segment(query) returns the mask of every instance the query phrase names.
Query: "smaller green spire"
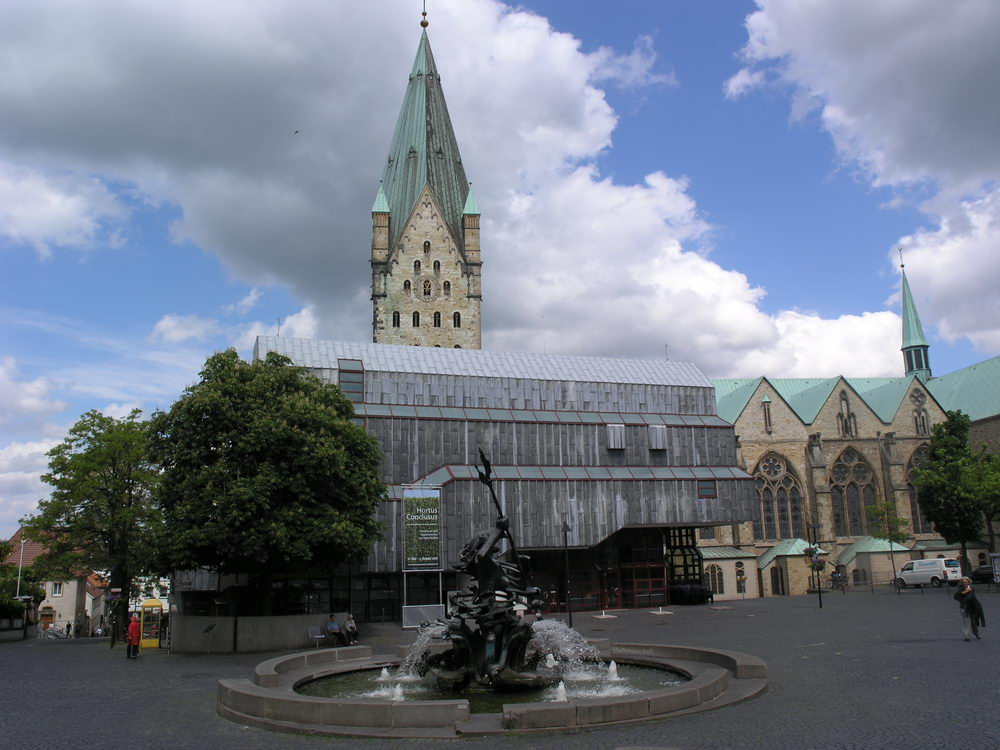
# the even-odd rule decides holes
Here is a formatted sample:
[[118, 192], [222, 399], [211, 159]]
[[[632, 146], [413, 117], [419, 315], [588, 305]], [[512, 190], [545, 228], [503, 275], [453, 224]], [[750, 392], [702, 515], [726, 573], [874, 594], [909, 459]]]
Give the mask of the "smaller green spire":
[[378, 191], [375, 200], [371, 209], [372, 213], [389, 213], [390, 211], [389, 205], [383, 189], [382, 181], [380, 180]]
[[902, 348], [904, 349], [915, 346], [929, 346], [924, 334], [914, 301], [908, 283], [904, 269], [902, 273], [902, 302], [901, 309], [903, 324]]
[[471, 187], [471, 182], [463, 211], [463, 215], [480, 215], [481, 213]]

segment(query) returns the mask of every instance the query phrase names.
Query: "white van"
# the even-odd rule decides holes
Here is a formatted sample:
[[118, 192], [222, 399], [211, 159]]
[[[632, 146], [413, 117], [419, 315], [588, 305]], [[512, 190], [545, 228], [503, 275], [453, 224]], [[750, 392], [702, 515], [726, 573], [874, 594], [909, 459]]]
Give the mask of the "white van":
[[912, 560], [903, 565], [898, 574], [897, 581], [899, 588], [929, 584], [939, 588], [944, 582], [951, 584], [958, 582], [962, 576], [959, 560], [952, 558], [937, 558], [935, 559]]

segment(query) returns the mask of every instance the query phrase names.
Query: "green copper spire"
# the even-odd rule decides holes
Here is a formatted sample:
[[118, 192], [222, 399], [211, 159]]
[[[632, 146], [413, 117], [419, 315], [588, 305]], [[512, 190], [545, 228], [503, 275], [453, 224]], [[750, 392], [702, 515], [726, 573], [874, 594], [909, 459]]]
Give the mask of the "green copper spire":
[[406, 221], [425, 185], [429, 187], [442, 209], [444, 219], [463, 252], [462, 213], [468, 191], [468, 184], [426, 31], [422, 31], [418, 48], [392, 141], [383, 176], [383, 183], [390, 214], [390, 249], [394, 248], [398, 242]]
[[463, 215], [480, 215], [481, 213], [470, 184], [465, 204], [463, 211]]
[[929, 345], [925, 337], [913, 297], [910, 290], [905, 272], [905, 266], [901, 262], [901, 286], [902, 348], [906, 375], [916, 374], [921, 380], [925, 380], [931, 376], [928, 353]]
[[380, 182], [377, 194], [371, 210], [372, 213], [389, 213], [390, 210], [381, 181]]

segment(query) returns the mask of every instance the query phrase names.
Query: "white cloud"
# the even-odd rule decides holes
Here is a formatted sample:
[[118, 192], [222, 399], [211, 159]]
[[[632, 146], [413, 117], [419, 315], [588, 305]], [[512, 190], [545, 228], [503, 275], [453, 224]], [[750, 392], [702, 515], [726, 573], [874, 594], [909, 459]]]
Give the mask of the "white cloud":
[[0, 448], [0, 539], [7, 539], [18, 529], [19, 519], [35, 511], [38, 500], [48, 496], [50, 488], [41, 481], [40, 477], [48, 468], [47, 452], [59, 442], [54, 441], [12, 442]]
[[41, 171], [0, 161], [0, 237], [12, 243], [31, 246], [43, 257], [51, 256], [53, 246], [91, 247], [100, 239], [109, 242], [114, 234], [114, 226], [128, 213], [100, 179], [78, 174], [46, 174]]
[[[285, 283], [304, 307], [280, 325], [281, 334], [368, 340], [371, 326], [366, 221], [419, 35], [416, 26], [384, 22], [413, 10], [404, 0], [373, 4], [177, 2], [164, 7], [114, 0], [88, 7], [68, 0], [16, 5], [0, 34], [0, 50], [25, 73], [17, 81], [0, 80], [0, 143], [48, 168], [70, 169], [135, 186], [150, 201], [177, 205], [173, 239], [191, 242], [217, 255], [237, 278], [256, 286]], [[780, 318], [761, 311], [763, 291], [739, 272], [723, 268], [698, 250], [710, 243], [711, 231], [680, 176], [652, 172], [641, 184], [615, 184], [593, 166], [609, 146], [618, 120], [601, 86], [637, 87], [673, 82], [660, 68], [652, 40], [643, 36], [626, 53], [583, 52], [577, 39], [553, 29], [545, 19], [492, 0], [439, 0], [429, 32], [465, 165], [484, 213], [485, 339], [488, 346], [657, 357], [667, 343], [673, 358], [692, 358], [714, 373], [729, 374], [754, 351], [784, 361], [778, 341]], [[182, 364], [197, 372], [210, 344], [226, 338], [247, 351], [254, 335], [274, 328], [257, 322], [231, 328], [197, 315], [171, 313], [155, 323], [151, 341], [204, 347], [158, 353], [172, 362], [163, 374], [128, 351], [125, 365], [85, 362], [69, 371], [75, 392], [118, 403], [156, 399], [159, 391], [181, 379]], [[874, 357], [860, 353], [851, 372], [865, 374]], [[233, 311], [252, 307], [253, 290]], [[826, 322], [833, 328], [854, 325], [842, 319]]]
[[742, 68], [725, 82], [724, 87], [724, 94], [727, 99], [736, 99], [742, 96], [748, 92], [763, 85], [765, 78], [763, 71], [752, 71], [747, 68]]
[[8, 425], [13, 422], [50, 415], [63, 409], [65, 405], [62, 401], [49, 397], [54, 385], [47, 379], [42, 377], [27, 381], [18, 380], [19, 373], [16, 362], [13, 357], [2, 357], [0, 361], [0, 425]]
[[245, 315], [256, 306], [262, 295], [261, 289], [253, 287], [248, 294], [236, 303], [224, 306], [223, 310], [228, 314], [234, 314]]
[[141, 402], [132, 401], [134, 402], [116, 403], [110, 403], [99, 410], [106, 416], [117, 419], [121, 419], [130, 415], [132, 411], [137, 409], [142, 410], [143, 406]]
[[188, 315], [166, 314], [155, 325], [150, 335], [150, 340], [155, 342], [178, 343], [190, 340], [202, 341], [216, 334], [220, 327], [218, 322], [212, 319], [203, 318], [196, 315]]
[[[995, 300], [1000, 268], [995, 249], [1000, 243], [1000, 97], [996, 73], [1000, 66], [1000, 3], [984, 0], [943, 3], [932, 0], [843, 0], [834, 4], [821, 0], [758, 0], [759, 10], [747, 17], [748, 41], [742, 55], [749, 66], [729, 80], [771, 71], [793, 89], [793, 114], [815, 109], [844, 162], [857, 166], [872, 184], [890, 187], [921, 200], [929, 189], [933, 196], [921, 206], [936, 228], [918, 231], [900, 241], [907, 249], [907, 270], [925, 325], [934, 324], [945, 339], [967, 338], [982, 351], [1000, 354], [1000, 316]], [[907, 202], [898, 195], [888, 206]]]

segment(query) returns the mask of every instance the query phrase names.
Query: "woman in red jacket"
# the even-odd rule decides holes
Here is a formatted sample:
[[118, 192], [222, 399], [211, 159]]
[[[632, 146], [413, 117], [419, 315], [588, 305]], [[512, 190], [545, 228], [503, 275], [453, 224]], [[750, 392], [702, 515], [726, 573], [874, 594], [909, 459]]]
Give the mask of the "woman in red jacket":
[[141, 631], [137, 615], [133, 615], [127, 631], [127, 658], [136, 659], [138, 655]]

